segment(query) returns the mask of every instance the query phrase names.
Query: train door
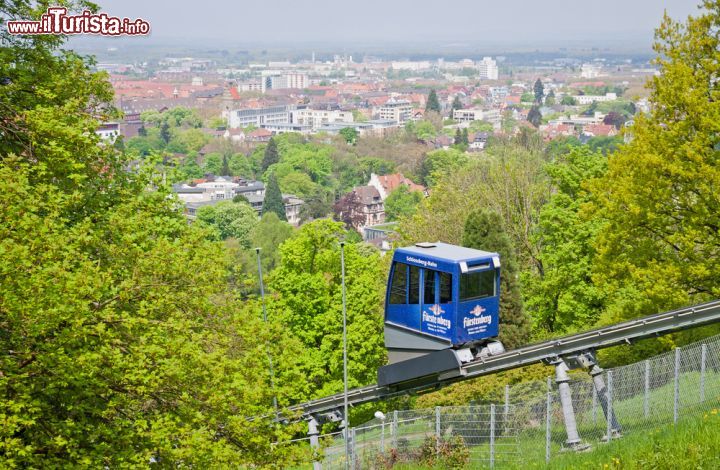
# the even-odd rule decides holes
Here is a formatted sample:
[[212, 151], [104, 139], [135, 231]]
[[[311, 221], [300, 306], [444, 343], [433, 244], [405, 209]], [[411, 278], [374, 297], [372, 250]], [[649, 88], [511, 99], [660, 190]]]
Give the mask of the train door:
[[459, 289], [458, 316], [458, 340], [464, 342], [498, 336], [499, 326], [499, 268], [495, 268], [492, 263], [484, 263], [471, 267], [465, 272], [460, 273], [458, 285]]
[[452, 275], [448, 273], [427, 269], [422, 269], [422, 303], [421, 330], [425, 333], [427, 333], [447, 339], [451, 339], [454, 325], [453, 324], [455, 318], [452, 300]]

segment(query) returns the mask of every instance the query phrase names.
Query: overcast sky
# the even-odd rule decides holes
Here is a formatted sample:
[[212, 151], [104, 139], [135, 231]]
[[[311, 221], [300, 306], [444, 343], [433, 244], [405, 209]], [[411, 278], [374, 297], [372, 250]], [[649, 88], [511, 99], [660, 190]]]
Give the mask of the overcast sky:
[[699, 0], [440, 0], [191, 0], [162, 1], [150, 0], [97, 0], [105, 12], [112, 15], [133, 18], [141, 17], [151, 23], [152, 35], [154, 39], [223, 40], [232, 45], [238, 45], [244, 42], [293, 43], [321, 42], [330, 44], [361, 41], [413, 43], [437, 40], [484, 41], [507, 43], [538, 41], [587, 40], [610, 41], [627, 38], [650, 40], [666, 9], [672, 17], [679, 19], [696, 12]]

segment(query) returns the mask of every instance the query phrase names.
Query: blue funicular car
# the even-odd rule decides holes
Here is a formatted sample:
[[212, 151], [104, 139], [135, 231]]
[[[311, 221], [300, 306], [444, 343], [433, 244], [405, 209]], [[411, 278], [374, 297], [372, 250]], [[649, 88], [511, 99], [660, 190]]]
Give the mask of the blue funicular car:
[[473, 360], [477, 354], [496, 354], [503, 351], [502, 345], [497, 340], [499, 325], [500, 260], [499, 254], [437, 242], [433, 243], [419, 243], [410, 247], [399, 248], [395, 251], [389, 277], [385, 305], [385, 345], [388, 351], [389, 364], [378, 371], [379, 385], [385, 385], [407, 381], [457, 369], [461, 363]]

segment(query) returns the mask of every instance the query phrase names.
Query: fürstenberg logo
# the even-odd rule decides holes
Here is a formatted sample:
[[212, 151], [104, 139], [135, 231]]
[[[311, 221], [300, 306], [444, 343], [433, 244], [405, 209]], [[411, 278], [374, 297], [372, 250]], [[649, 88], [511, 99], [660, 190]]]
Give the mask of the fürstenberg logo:
[[134, 20], [109, 16], [105, 13], [95, 14], [87, 10], [78, 15], [67, 15], [67, 9], [62, 7], [50, 7], [41, 17], [39, 21], [31, 21], [15, 20], [7, 22], [7, 31], [13, 35], [31, 35], [52, 34], [71, 35], [86, 34], [112, 36], [129, 35], [147, 35], [150, 31], [150, 23], [140, 18]]

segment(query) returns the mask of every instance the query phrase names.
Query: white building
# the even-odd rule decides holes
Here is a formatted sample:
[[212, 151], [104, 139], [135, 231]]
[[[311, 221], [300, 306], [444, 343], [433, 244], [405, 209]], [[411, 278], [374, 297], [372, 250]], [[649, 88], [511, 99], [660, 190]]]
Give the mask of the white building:
[[607, 93], [603, 96], [601, 95], [579, 95], [574, 97], [580, 105], [585, 105], [590, 104], [593, 102], [599, 102], [616, 101], [617, 97], [616, 93]]
[[431, 65], [429, 61], [392, 61], [392, 70], [405, 70], [414, 71], [427, 70], [431, 68]]
[[405, 100], [396, 100], [392, 98], [382, 106], [377, 109], [378, 119], [394, 121], [400, 124], [402, 124], [411, 119], [412, 113], [412, 106], [410, 102]]
[[228, 111], [226, 116], [229, 128], [234, 128], [247, 127], [252, 125], [260, 128], [264, 124], [289, 123], [291, 113], [295, 107], [294, 105], [275, 106], [264, 108], [250, 108]]
[[308, 87], [309, 85], [308, 75], [303, 73], [283, 73], [278, 75], [266, 75], [262, 77], [262, 89], [263, 93], [268, 89], [303, 89]]
[[292, 123], [311, 126], [312, 130], [316, 130], [325, 124], [338, 123], [354, 123], [352, 112], [348, 111], [334, 110], [310, 109], [299, 109], [292, 112]]
[[494, 124], [501, 122], [501, 116], [499, 110], [495, 109], [484, 110], [482, 109], [456, 109], [453, 113], [453, 119], [460, 122], [481, 121], [486, 121]]
[[602, 66], [598, 64], [594, 64], [586, 63], [581, 66], [581, 75], [580, 73], [581, 78], [585, 78], [589, 79], [599, 77], [602, 69]]
[[104, 140], [106, 140], [110, 142], [114, 142], [120, 134], [120, 127], [119, 123], [115, 122], [107, 122], [99, 125], [95, 132], [98, 135]]
[[485, 57], [478, 63], [479, 77], [481, 79], [494, 80], [498, 80], [498, 69], [496, 61], [489, 57]]

